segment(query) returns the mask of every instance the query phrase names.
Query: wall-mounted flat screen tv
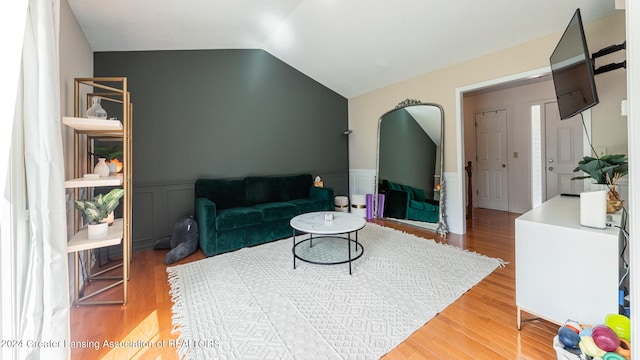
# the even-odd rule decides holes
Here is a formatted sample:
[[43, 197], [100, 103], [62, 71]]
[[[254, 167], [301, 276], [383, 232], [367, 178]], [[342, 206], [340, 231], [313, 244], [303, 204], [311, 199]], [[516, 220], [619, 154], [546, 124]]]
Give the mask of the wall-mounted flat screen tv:
[[593, 63], [588, 49], [579, 8], [577, 9], [551, 56], [550, 61], [552, 74], [560, 116], [562, 120], [572, 117], [596, 105], [599, 101], [595, 84]]

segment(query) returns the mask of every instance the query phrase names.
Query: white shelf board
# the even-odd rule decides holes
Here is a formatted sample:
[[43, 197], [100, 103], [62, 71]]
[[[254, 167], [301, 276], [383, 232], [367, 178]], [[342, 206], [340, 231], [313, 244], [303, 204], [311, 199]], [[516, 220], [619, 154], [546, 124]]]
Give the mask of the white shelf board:
[[72, 188], [93, 187], [116, 186], [121, 186], [123, 183], [123, 176], [120, 172], [120, 174], [112, 175], [107, 177], [103, 177], [96, 179], [78, 178], [67, 180], [65, 182], [65, 188]]
[[67, 244], [67, 252], [70, 253], [86, 250], [105, 247], [120, 244], [123, 237], [123, 219], [115, 219], [113, 225], [109, 226], [107, 236], [103, 237], [104, 238], [88, 240], [87, 228], [80, 229]]
[[85, 132], [123, 132], [123, 124], [119, 120], [97, 119], [86, 118], [68, 117], [63, 117], [63, 124], [68, 126], [76, 130]]

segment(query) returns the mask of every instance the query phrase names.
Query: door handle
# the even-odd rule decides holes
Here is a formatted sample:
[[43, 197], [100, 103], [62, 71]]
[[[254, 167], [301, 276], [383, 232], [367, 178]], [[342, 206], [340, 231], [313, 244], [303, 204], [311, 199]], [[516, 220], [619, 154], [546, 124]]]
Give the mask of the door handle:
[[548, 161], [549, 163], [553, 163], [555, 161], [553, 159], [549, 159]]
[[553, 171], [554, 168], [550, 166], [548, 169], [549, 171]]

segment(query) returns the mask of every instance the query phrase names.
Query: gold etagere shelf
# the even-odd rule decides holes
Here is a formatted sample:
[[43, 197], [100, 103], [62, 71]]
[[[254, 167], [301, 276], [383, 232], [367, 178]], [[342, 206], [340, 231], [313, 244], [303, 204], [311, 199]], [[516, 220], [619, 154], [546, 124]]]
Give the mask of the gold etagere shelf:
[[[65, 188], [74, 189], [74, 199], [79, 199], [81, 188], [86, 188], [87, 196], [91, 196], [90, 188], [101, 187], [122, 187], [125, 191], [121, 200], [122, 218], [116, 220], [109, 228], [107, 236], [99, 239], [88, 239], [86, 228], [80, 228], [81, 218], [77, 211], [74, 217], [74, 234], [67, 246], [67, 251], [74, 254], [74, 305], [126, 304], [128, 292], [128, 280], [130, 276], [130, 263], [132, 254], [132, 107], [126, 77], [99, 77], [95, 78], [76, 78], [74, 82], [74, 117], [63, 117], [63, 124], [74, 130], [74, 178], [65, 181]], [[95, 179], [84, 178], [84, 175], [92, 172], [95, 159], [92, 157], [94, 142], [99, 141], [122, 141], [122, 159], [123, 167], [121, 173]], [[122, 245], [122, 261], [115, 261], [114, 265], [93, 272], [92, 251], [115, 245]], [[83, 117], [94, 96], [111, 103], [115, 103], [120, 119], [96, 119]], [[118, 286], [122, 286], [122, 298], [112, 300], [106, 293], [96, 301], [94, 297]], [[99, 282], [108, 284], [96, 289], [94, 285], [88, 291], [86, 284]], [[81, 265], [80, 252], [87, 252], [85, 264]], [[87, 275], [83, 282], [80, 277], [80, 271], [84, 268]], [[122, 275], [117, 274], [120, 267], [122, 267]]]

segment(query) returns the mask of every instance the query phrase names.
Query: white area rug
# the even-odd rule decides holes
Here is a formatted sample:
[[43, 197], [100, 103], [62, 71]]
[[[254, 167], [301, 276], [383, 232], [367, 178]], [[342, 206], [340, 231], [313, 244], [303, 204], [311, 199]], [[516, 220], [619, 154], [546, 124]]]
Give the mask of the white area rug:
[[501, 260], [465, 251], [374, 224], [369, 223], [359, 233], [358, 239], [364, 246], [364, 255], [353, 263], [353, 275], [348, 274], [348, 264], [325, 266], [297, 261], [297, 268], [293, 270], [292, 242], [290, 238], [205, 259], [195, 262], [167, 268], [173, 304], [173, 328], [179, 332], [179, 355], [188, 359], [377, 359], [394, 348], [446, 307], [502, 264]]

